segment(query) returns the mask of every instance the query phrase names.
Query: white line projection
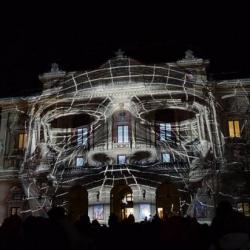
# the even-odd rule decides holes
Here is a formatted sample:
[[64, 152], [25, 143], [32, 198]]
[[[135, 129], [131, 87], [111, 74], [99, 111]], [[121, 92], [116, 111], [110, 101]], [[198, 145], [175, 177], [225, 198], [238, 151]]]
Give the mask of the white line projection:
[[[88, 188], [98, 187], [101, 194], [105, 186], [112, 186], [116, 180], [123, 179], [127, 183], [138, 186], [139, 190], [144, 186], [157, 186], [165, 178], [170, 178], [183, 184], [182, 192], [189, 192], [190, 183], [203, 180], [203, 185], [214, 193], [214, 186], [211, 180], [215, 169], [215, 162], [223, 163], [223, 155], [224, 139], [217, 122], [216, 110], [218, 105], [206, 81], [199, 76], [182, 71], [168, 65], [142, 65], [126, 57], [127, 62], [120, 65], [110, 61], [94, 71], [70, 73], [62, 80], [53, 83], [55, 87], [43, 91], [41, 95], [25, 98], [29, 105], [29, 110], [25, 111], [18, 106], [15, 111], [27, 114], [26, 130], [28, 137], [24, 160], [20, 172], [20, 177], [30, 206], [30, 210], [22, 211], [41, 214], [51, 207], [54, 199], [62, 198], [61, 206], [67, 204], [66, 196], [67, 192], [58, 192], [64, 188], [78, 183]], [[117, 165], [115, 157], [108, 153], [120, 145], [113, 142], [112, 136], [113, 130], [113, 115], [121, 110], [125, 110], [131, 114], [129, 144], [124, 146], [129, 152], [148, 151], [152, 155], [145, 161], [132, 161], [133, 157], [128, 158], [126, 165]], [[176, 121], [171, 119], [171, 136], [161, 140], [161, 135], [157, 126], [160, 122], [152, 118], [157, 110], [168, 110], [176, 112], [190, 114], [185, 118], [179, 117]], [[88, 131], [81, 130], [83, 138], [79, 138], [77, 126], [72, 125], [68, 126], [63, 123], [70, 123], [75, 116], [82, 117], [88, 120]], [[162, 164], [158, 154], [165, 151], [171, 155], [171, 163]], [[101, 163], [93, 160], [93, 156], [97, 152], [107, 156], [106, 160]], [[77, 157], [83, 158], [85, 167], [76, 167], [76, 161]], [[63, 121], [61, 127], [57, 124]]]

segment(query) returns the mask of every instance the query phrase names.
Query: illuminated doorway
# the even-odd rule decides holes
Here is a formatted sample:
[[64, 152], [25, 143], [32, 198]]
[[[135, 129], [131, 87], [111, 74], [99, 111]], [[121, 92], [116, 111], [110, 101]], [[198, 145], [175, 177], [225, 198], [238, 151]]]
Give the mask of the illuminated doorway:
[[179, 193], [175, 186], [173, 184], [167, 183], [163, 183], [157, 188], [156, 193], [156, 203], [157, 213], [160, 218], [163, 219], [165, 216], [168, 217], [179, 214], [180, 207], [179, 200]]
[[119, 184], [119, 185], [114, 186], [111, 191], [111, 204], [110, 202], [111, 208], [110, 207], [111, 213], [113, 213], [120, 219], [118, 220], [123, 220], [127, 218], [128, 218], [129, 215], [134, 213], [133, 208], [133, 202], [132, 189], [127, 185], [123, 184]]

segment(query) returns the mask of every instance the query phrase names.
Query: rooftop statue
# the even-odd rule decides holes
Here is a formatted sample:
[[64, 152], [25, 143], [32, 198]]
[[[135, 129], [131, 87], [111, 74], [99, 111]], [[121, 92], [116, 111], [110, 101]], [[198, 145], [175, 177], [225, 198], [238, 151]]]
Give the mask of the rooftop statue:
[[194, 59], [195, 58], [193, 54], [193, 51], [191, 50], [187, 50], [185, 53], [185, 59], [190, 60], [190, 59]]
[[52, 63], [51, 66], [51, 72], [59, 72], [59, 65], [56, 63]]
[[119, 58], [124, 58], [124, 53], [126, 53], [119, 48], [118, 51], [115, 52], [116, 57]]

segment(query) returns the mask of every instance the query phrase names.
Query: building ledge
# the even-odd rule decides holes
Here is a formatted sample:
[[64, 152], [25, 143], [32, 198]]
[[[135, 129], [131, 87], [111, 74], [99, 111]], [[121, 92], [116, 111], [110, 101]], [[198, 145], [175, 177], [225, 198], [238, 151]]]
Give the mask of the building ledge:
[[19, 170], [17, 169], [0, 169], [0, 180], [4, 180], [7, 179], [5, 180], [9, 179], [18, 178]]

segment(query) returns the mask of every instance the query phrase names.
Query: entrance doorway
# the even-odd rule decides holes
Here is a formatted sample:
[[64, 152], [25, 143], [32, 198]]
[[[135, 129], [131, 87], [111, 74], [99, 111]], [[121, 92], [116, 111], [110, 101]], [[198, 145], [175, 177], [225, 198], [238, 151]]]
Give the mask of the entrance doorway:
[[111, 201], [110, 206], [111, 206], [110, 210], [112, 214], [113, 213], [120, 219], [118, 220], [123, 220], [127, 218], [128, 218], [129, 215], [134, 213], [133, 208], [133, 202], [132, 189], [127, 185], [123, 184], [119, 184], [115, 186], [114, 186], [111, 191]]
[[179, 198], [180, 197], [179, 193], [177, 189], [173, 184], [169, 183], [163, 183], [157, 188], [156, 193], [156, 204], [157, 212], [158, 216], [162, 219], [165, 217], [169, 217], [174, 215], [179, 214], [180, 209]]
[[78, 220], [81, 216], [86, 215], [88, 215], [88, 193], [85, 187], [78, 185], [71, 187], [68, 194], [68, 201], [69, 199], [68, 206], [68, 210], [69, 216], [72, 221], [74, 221]]

